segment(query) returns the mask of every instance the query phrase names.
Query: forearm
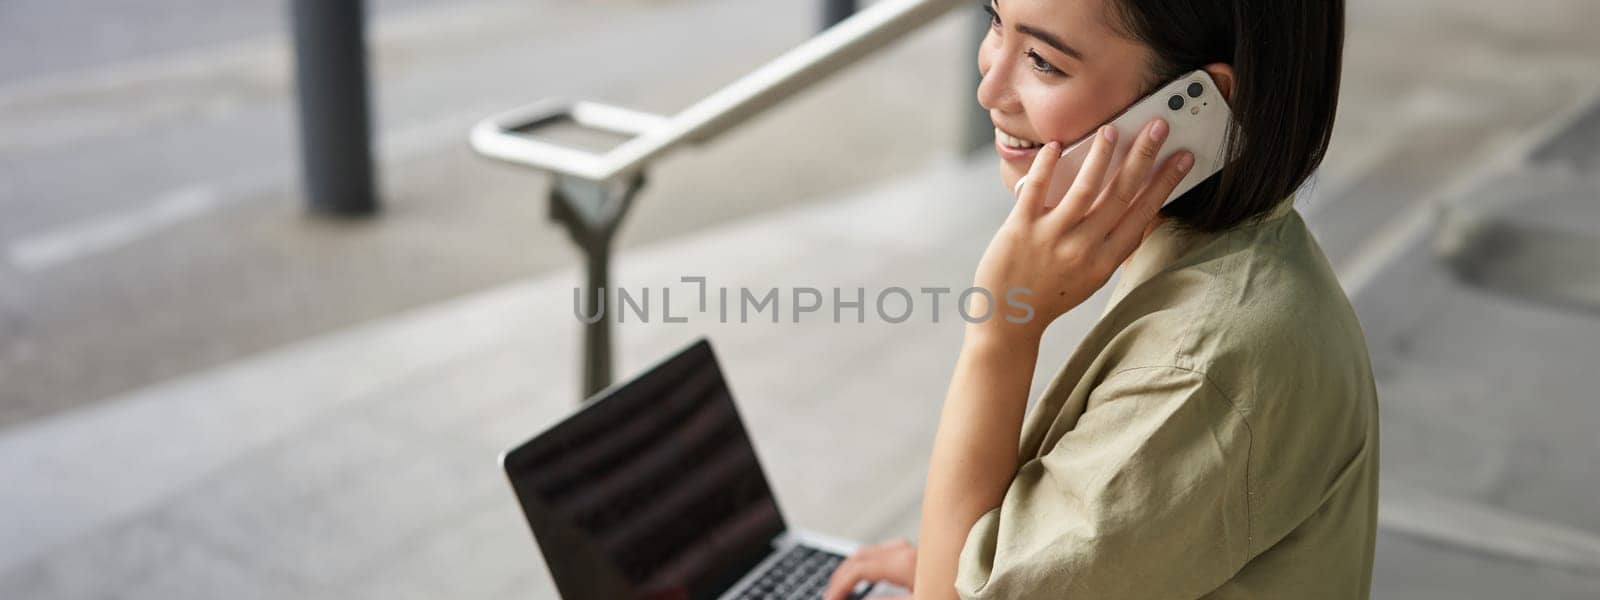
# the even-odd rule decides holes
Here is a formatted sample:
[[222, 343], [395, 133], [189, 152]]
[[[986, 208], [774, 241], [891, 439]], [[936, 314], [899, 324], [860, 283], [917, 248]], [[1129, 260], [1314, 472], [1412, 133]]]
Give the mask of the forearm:
[[980, 516], [999, 505], [1016, 471], [1020, 430], [1039, 348], [1038, 336], [1029, 332], [1021, 335], [969, 326], [943, 407], [931, 457], [921, 517], [920, 540], [914, 588], [917, 599], [955, 598], [954, 584], [957, 562], [968, 531]]

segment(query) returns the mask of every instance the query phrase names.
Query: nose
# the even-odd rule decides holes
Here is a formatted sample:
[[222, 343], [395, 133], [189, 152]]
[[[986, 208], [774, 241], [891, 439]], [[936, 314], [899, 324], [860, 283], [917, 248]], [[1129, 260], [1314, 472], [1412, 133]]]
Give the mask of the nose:
[[979, 104], [990, 111], [1009, 112], [1016, 112], [1018, 107], [1015, 95], [1010, 84], [1009, 74], [1012, 61], [1006, 60], [1003, 53], [987, 36], [980, 45], [978, 56], [980, 79], [976, 92], [976, 97]]

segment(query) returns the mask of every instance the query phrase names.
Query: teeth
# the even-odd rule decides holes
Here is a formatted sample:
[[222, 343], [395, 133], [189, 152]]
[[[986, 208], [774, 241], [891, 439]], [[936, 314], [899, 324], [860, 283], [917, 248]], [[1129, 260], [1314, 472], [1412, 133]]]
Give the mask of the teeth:
[[1005, 146], [1024, 149], [1038, 147], [1042, 146], [1042, 143], [1025, 140], [1009, 135], [995, 127], [995, 134], [997, 139]]

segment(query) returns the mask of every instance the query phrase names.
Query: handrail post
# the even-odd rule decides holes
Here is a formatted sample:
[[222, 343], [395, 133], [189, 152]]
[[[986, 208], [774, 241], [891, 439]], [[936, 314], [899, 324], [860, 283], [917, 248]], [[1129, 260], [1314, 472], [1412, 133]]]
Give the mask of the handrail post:
[[[586, 277], [585, 299], [580, 318], [585, 322], [584, 331], [581, 401], [610, 386], [612, 375], [611, 336], [607, 300], [611, 243], [635, 196], [644, 183], [644, 175], [640, 173], [632, 176], [623, 188], [558, 175], [550, 191], [550, 219], [564, 225], [574, 243], [585, 253]], [[610, 306], [610, 313], [615, 314], [620, 307]]]

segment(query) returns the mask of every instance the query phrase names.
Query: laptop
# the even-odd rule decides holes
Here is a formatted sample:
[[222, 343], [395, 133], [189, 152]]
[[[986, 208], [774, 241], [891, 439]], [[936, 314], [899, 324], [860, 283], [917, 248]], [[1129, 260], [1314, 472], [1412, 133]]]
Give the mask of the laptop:
[[[703, 337], [635, 377], [595, 394], [569, 416], [499, 458], [561, 596], [567, 599], [819, 599], [835, 568], [858, 544], [790, 528], [783, 518], [708, 340]], [[865, 596], [873, 586], [863, 582], [852, 597]]]

